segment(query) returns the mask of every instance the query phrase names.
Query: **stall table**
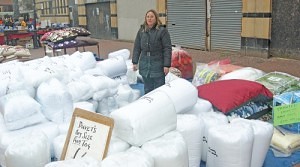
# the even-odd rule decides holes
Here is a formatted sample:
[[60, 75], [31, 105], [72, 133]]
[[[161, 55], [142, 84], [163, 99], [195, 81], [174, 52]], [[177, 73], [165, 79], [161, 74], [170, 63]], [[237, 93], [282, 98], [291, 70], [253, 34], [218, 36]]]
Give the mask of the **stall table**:
[[4, 35], [2, 32], [0, 35], [0, 45], [4, 45], [5, 44], [5, 40]]
[[100, 55], [100, 49], [99, 42], [96, 40], [89, 38], [77, 38], [74, 40], [78, 43], [77, 44], [70, 46], [55, 47], [55, 49], [52, 45], [51, 46], [48, 42], [45, 47], [44, 45], [45, 56], [46, 54], [46, 47], [50, 48], [52, 51], [53, 56], [55, 54], [55, 50], [62, 49], [64, 50], [64, 54], [67, 54], [66, 49], [71, 48], [75, 48], [76, 51], [78, 51], [78, 48], [81, 47], [83, 48], [83, 51], [85, 51], [85, 47], [92, 46], [97, 46], [98, 55]]
[[33, 33], [22, 30], [5, 30], [4, 33], [4, 40], [6, 45], [12, 44], [10, 45], [16, 45], [17, 41], [18, 40], [24, 38], [31, 37], [32, 39], [34, 35]]

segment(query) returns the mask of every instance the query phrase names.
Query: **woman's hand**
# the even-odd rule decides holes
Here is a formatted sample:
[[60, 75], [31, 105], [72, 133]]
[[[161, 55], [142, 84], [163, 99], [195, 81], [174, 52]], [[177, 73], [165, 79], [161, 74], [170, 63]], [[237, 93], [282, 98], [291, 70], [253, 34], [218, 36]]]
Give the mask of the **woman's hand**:
[[164, 67], [164, 72], [166, 76], [169, 72], [169, 68], [168, 67]]
[[133, 71], [137, 71], [137, 64], [133, 64]]

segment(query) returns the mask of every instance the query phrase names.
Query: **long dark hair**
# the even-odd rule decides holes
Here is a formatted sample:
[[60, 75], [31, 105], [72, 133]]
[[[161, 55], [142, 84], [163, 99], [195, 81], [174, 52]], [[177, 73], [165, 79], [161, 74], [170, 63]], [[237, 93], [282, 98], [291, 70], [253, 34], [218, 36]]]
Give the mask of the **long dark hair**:
[[160, 21], [158, 13], [153, 9], [151, 9], [147, 11], [144, 18], [144, 22], [142, 26], [143, 26], [143, 31], [147, 31], [148, 28], [146, 18], [148, 13], [151, 12], [155, 15], [156, 20], [155, 27], [156, 29], [160, 29], [159, 28], [162, 24], [161, 19]]

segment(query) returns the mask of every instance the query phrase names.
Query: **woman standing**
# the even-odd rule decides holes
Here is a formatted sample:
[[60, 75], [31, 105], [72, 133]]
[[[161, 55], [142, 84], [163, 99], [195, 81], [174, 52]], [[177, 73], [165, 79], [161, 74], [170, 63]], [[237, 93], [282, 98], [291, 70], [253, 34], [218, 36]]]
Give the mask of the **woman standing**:
[[147, 11], [145, 16], [145, 20], [138, 32], [134, 44], [132, 61], [133, 65], [133, 70], [136, 71], [137, 69], [137, 63], [139, 68], [139, 72], [143, 79], [144, 83], [144, 88], [145, 94], [165, 84], [165, 75], [167, 75], [169, 71], [171, 64], [172, 46], [171, 42], [170, 35], [166, 28], [161, 25], [161, 21], [159, 19], [158, 14], [155, 10], [151, 9], [152, 10]]

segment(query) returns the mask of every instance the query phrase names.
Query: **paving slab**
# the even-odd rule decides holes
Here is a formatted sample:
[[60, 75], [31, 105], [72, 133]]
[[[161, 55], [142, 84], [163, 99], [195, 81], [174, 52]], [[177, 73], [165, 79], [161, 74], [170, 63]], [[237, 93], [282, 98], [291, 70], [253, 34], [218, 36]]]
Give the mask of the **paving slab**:
[[[197, 62], [203, 63], [207, 63], [214, 60], [230, 59], [232, 64], [233, 64], [245, 67], [251, 67], [256, 68], [262, 70], [266, 72], [271, 72], [275, 71], [284, 72], [295, 76], [300, 77], [300, 69], [299, 71], [300, 64], [300, 60], [282, 58], [274, 57], [267, 58], [259, 57], [247, 56], [236, 53], [222, 52], [220, 51], [216, 52], [212, 52], [194, 49], [182, 48], [187, 51], [192, 58], [194, 65], [194, 71]], [[108, 54], [115, 51], [122, 49], [129, 49], [131, 54], [133, 49], [133, 41], [111, 40], [96, 39], [100, 44], [100, 57], [106, 59]], [[30, 49], [31, 54], [33, 59], [38, 58], [45, 56], [44, 48], [42, 47], [36, 49]], [[96, 46], [85, 47], [86, 51], [90, 51], [97, 54], [98, 52]], [[73, 48], [69, 48], [71, 49], [67, 49], [67, 54], [71, 54], [77, 51]], [[83, 49], [79, 47], [79, 51], [83, 51]]]

